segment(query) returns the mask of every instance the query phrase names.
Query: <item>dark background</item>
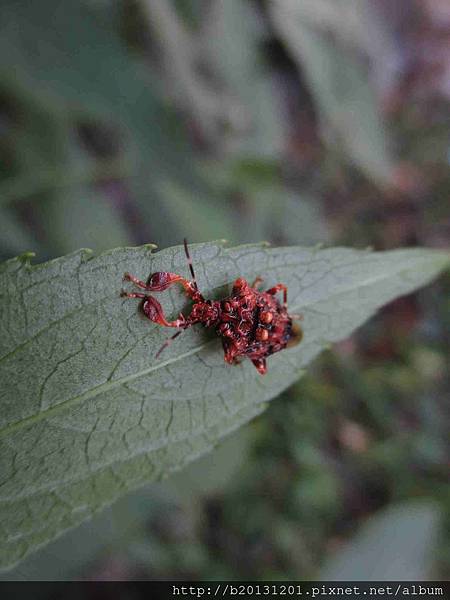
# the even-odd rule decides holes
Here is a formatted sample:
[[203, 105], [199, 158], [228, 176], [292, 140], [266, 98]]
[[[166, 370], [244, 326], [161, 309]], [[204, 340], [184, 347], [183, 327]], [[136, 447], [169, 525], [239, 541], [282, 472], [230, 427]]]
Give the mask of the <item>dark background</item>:
[[[86, 246], [97, 252], [117, 246], [154, 242], [161, 246], [225, 238], [233, 244], [266, 240], [276, 244], [339, 244], [380, 250], [408, 246], [446, 247], [449, 236], [449, 186], [450, 9], [447, 0], [252, 0], [79, 0], [2, 0], [0, 4], [0, 259], [34, 250], [38, 263]], [[4, 578], [25, 579], [247, 578], [413, 579], [444, 577], [450, 566], [450, 551], [446, 535], [449, 507], [447, 425], [449, 323], [448, 277], [422, 291], [392, 303], [353, 336], [322, 356], [299, 383], [273, 402], [265, 414], [230, 438], [218, 450], [164, 483], [137, 492], [30, 558]]]

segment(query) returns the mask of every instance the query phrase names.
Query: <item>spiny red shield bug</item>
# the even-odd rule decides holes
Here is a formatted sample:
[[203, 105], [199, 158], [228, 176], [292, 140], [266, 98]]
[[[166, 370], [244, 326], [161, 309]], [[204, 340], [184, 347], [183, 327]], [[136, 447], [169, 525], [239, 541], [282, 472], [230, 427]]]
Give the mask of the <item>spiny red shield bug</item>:
[[[175, 283], [181, 284], [193, 302], [191, 313], [186, 318], [182, 313], [176, 320], [168, 321], [159, 302], [151, 295], [140, 293], [132, 293], [122, 292], [122, 296], [129, 298], [143, 298], [142, 308], [145, 315], [152, 321], [160, 325], [180, 329], [157, 351], [156, 358], [177, 337], [187, 328], [199, 323], [208, 328], [213, 327], [222, 340], [225, 361], [230, 364], [239, 363], [239, 357], [249, 357], [261, 375], [267, 372], [266, 359], [270, 355], [300, 342], [303, 336], [302, 328], [294, 320], [302, 319], [300, 315], [290, 315], [287, 310], [287, 286], [280, 283], [263, 292], [257, 291], [262, 279], [258, 276], [251, 286], [243, 277], [235, 280], [230, 296], [220, 301], [206, 300], [199, 291], [189, 250], [185, 238], [184, 246], [192, 279], [191, 282], [180, 275], [168, 272], [156, 272], [151, 275], [147, 284], [128, 273], [124, 273], [124, 279], [149, 292], [162, 292]], [[283, 292], [283, 303], [275, 297], [278, 292]]]

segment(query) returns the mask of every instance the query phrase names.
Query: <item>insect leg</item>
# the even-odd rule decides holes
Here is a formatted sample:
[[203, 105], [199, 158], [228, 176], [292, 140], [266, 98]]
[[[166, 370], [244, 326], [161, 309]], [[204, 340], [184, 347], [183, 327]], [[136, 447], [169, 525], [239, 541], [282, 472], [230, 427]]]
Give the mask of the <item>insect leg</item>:
[[268, 289], [266, 293], [273, 295], [274, 295], [280, 291], [283, 291], [283, 303], [286, 307], [287, 303], [287, 289], [288, 289], [286, 285], [279, 283], [273, 287], [269, 289]]
[[256, 277], [254, 281], [251, 286], [251, 287], [256, 289], [260, 284], [264, 281], [262, 277], [258, 276], [259, 277]]
[[176, 283], [182, 284], [188, 296], [195, 300], [202, 299], [200, 294], [197, 289], [195, 282], [188, 281], [188, 280], [177, 274], [168, 272], [156, 272], [151, 275], [147, 288], [150, 291], [158, 292], [166, 290], [167, 288]]
[[238, 355], [238, 351], [235, 344], [231, 340], [224, 338], [222, 338], [222, 342], [224, 351], [224, 360], [229, 364], [233, 364], [237, 355]]
[[134, 276], [128, 273], [124, 273], [124, 280], [130, 281], [139, 287], [150, 292], [162, 292], [175, 283], [180, 283], [184, 288], [188, 296], [189, 296], [194, 300], [203, 300], [203, 298], [197, 289], [195, 282], [191, 282], [187, 280], [180, 275], [168, 272], [154, 272], [150, 278], [148, 284], [140, 280]]
[[[145, 298], [143, 305], [143, 311], [146, 316], [152, 321], [160, 325], [167, 327], [186, 327], [186, 319], [184, 315], [180, 314], [178, 319], [171, 321], [167, 321], [162, 308], [160, 304], [154, 297], [150, 296], [143, 296]], [[137, 295], [133, 295], [130, 297], [143, 297], [138, 294]]]
[[128, 293], [125, 291], [123, 289], [120, 295], [122, 296], [120, 297], [135, 298], [145, 298], [149, 297], [145, 294], [141, 293]]
[[190, 256], [186, 238], [184, 238], [184, 247], [190, 271], [192, 277], [192, 281], [190, 281], [177, 274], [168, 272], [157, 272], [152, 275], [149, 280], [149, 283], [146, 288], [150, 291], [164, 291], [171, 285], [175, 283], [180, 283], [184, 288], [188, 296], [189, 296], [195, 301], [203, 301], [204, 299], [198, 290], [198, 287], [192, 261]]
[[143, 289], [147, 289], [147, 285], [144, 281], [140, 280], [134, 276], [127, 272], [123, 274], [123, 280], [126, 281], [130, 281], [132, 282], [139, 287]]
[[155, 356], [155, 358], [158, 358], [159, 356], [163, 351], [167, 347], [171, 344], [173, 340], [179, 336], [183, 331], [184, 330], [180, 330], [176, 332], [176, 333], [166, 340], [166, 341], [161, 347], [158, 351]]
[[258, 372], [262, 375], [264, 375], [267, 371], [266, 359], [264, 358], [259, 358], [257, 359], [252, 359], [252, 361]]

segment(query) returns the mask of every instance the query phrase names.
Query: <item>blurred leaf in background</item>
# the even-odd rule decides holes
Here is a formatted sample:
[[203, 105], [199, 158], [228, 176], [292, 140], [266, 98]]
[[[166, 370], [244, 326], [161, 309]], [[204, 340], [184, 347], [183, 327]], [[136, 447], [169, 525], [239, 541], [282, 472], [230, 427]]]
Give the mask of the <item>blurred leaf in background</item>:
[[[274, 222], [275, 229], [283, 230], [283, 210], [274, 213], [263, 200], [247, 198], [236, 170], [228, 168], [229, 161], [274, 161], [280, 165], [282, 145], [281, 108], [277, 106], [274, 89], [260, 50], [264, 29], [251, 5], [242, 2], [212, 3], [202, 19], [199, 36], [190, 31], [168, 2], [141, 3], [138, 7], [141, 20], [153, 43], [150, 49], [144, 42], [136, 53], [129, 51], [120, 36], [121, 11], [101, 4], [46, 1], [38, 6], [32, 2], [4, 2], [2, 12], [3, 97], [8, 106], [15, 106], [9, 118], [5, 150], [16, 167], [4, 173], [0, 188], [2, 204], [12, 217], [23, 221], [23, 243], [33, 239], [47, 249], [47, 256], [62, 254], [87, 244], [97, 251], [135, 241], [172, 245], [186, 235], [192, 242], [220, 237], [235, 242], [276, 238], [270, 227], [249, 227], [257, 222]], [[190, 150], [188, 133], [199, 126], [200, 146], [208, 145], [210, 159]], [[287, 193], [276, 171], [272, 179], [277, 188], [269, 203], [282, 206]], [[208, 179], [201, 174], [214, 159], [217, 176]], [[229, 184], [218, 193], [217, 181], [226, 177]], [[158, 65], [168, 65], [163, 79]], [[203, 100], [209, 102], [211, 115], [203, 108]], [[239, 204], [232, 199], [238, 193], [242, 197]], [[298, 241], [299, 237], [290, 235], [288, 241]]]
[[336, 2], [332, 0], [272, 0], [270, 4], [273, 21], [281, 37], [304, 72], [323, 118], [322, 132], [326, 140], [335, 145], [340, 144], [340, 150], [366, 174], [380, 184], [388, 184], [392, 177], [392, 158], [389, 151], [389, 141], [364, 61], [363, 41], [369, 24], [364, 20], [365, 1], [343, 0]]
[[[59, 144], [55, 144], [55, 136], [37, 137], [35, 147], [41, 162], [25, 162], [26, 157], [17, 144], [17, 132], [14, 128], [13, 145], [22, 175], [28, 183], [27, 197], [39, 190], [39, 181], [46, 172], [56, 170], [54, 177], [58, 183], [51, 178], [38, 206], [45, 206], [45, 211], [36, 211], [37, 226], [46, 228], [67, 208], [61, 200], [73, 192], [72, 203], [83, 212], [84, 194], [60, 184], [83, 175], [87, 183], [92, 183], [92, 174], [99, 165], [108, 171], [105, 178], [114, 181], [125, 170], [130, 193], [143, 219], [147, 221], [146, 235], [153, 234], [157, 242], [161, 230], [168, 230], [162, 204], [155, 201], [158, 180], [169, 173], [175, 179], [182, 178], [183, 166], [189, 163], [189, 151], [181, 132], [151, 85], [149, 71], [142, 61], [128, 54], [119, 37], [114, 17], [116, 10], [49, 0], [43, 4], [7, 2], [2, 5], [2, 69], [10, 78], [20, 83], [28, 96], [28, 104], [33, 111], [36, 104], [31, 91], [45, 95], [48, 120], [45, 132], [59, 132]], [[93, 123], [97, 147], [85, 139], [89, 152], [75, 138], [75, 133], [85, 130]], [[101, 239], [102, 233], [99, 229], [95, 249], [103, 249], [121, 243], [123, 232], [116, 237], [111, 232], [106, 240]], [[106, 211], [117, 214], [119, 207], [113, 196], [105, 206], [99, 201], [97, 221], [101, 221]], [[49, 242], [53, 254], [61, 254], [80, 245], [53, 243]], [[101, 130], [114, 128], [122, 143], [110, 144]], [[25, 109], [19, 116], [19, 120], [27, 119], [39, 124]], [[7, 178], [6, 189], [16, 186], [18, 181]], [[55, 182], [59, 198], [53, 203], [48, 191], [55, 193]], [[45, 159], [45, 151], [53, 153], [52, 158]], [[30, 134], [31, 128], [24, 124], [26, 135]], [[84, 156], [80, 164], [79, 156], [84, 149]], [[97, 146], [103, 140], [104, 149]], [[70, 151], [74, 143], [79, 147]], [[35, 190], [28, 184], [35, 182]], [[111, 223], [112, 215], [106, 218]], [[42, 160], [45, 168], [42, 174]]]
[[432, 503], [420, 502], [412, 502], [392, 507], [368, 521], [357, 536], [344, 550], [340, 549], [332, 559], [326, 564], [321, 572], [321, 579], [333, 581], [368, 581], [392, 580], [409, 581], [419, 581], [428, 579], [432, 573], [432, 565], [433, 553], [436, 546], [441, 516], [438, 507]]

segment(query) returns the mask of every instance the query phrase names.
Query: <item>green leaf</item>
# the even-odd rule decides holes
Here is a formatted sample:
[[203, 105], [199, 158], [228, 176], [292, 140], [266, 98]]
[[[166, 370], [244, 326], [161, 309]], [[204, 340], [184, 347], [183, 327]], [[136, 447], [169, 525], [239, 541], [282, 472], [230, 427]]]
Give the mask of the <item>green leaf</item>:
[[[295, 61], [299, 64], [307, 79], [324, 122], [323, 134], [327, 141], [332, 141], [334, 147], [343, 152], [368, 176], [382, 185], [390, 181], [392, 174], [392, 161], [389, 138], [377, 105], [375, 90], [371, 87], [368, 71], [361, 56], [350, 46], [356, 41], [348, 36], [353, 25], [353, 37], [364, 39], [367, 35], [363, 17], [357, 13], [363, 9], [349, 0], [336, 8], [335, 3], [311, 2], [304, 0], [293, 2], [282, 2], [278, 0], [271, 4], [271, 16], [278, 31]], [[331, 39], [328, 30], [332, 25], [336, 33], [347, 42]], [[346, 20], [347, 26], [342, 28]]]
[[268, 158], [278, 157], [282, 154], [283, 140], [281, 106], [276, 96], [268, 67], [264, 64], [261, 49], [266, 33], [257, 12], [251, 4], [236, 0], [229, 0], [225, 2], [212, 2], [205, 14], [200, 39], [200, 48], [212, 70], [224, 84], [231, 97], [235, 99], [236, 103], [233, 108], [229, 99], [230, 120], [234, 131], [222, 134], [222, 145], [236, 156]]
[[[207, 297], [223, 297], [237, 275], [250, 279], [262, 274], [268, 287], [281, 280], [289, 286], [289, 309], [304, 314], [304, 340], [299, 346], [270, 357], [268, 375], [261, 377], [248, 360], [237, 366], [225, 365], [218, 338], [198, 326], [185, 332], [156, 360], [155, 353], [171, 332], [148, 321], [141, 314], [136, 301], [119, 298], [124, 270], [144, 279], [153, 271], [169, 270], [189, 275], [181, 245], [154, 254], [149, 246], [116, 249], [96, 257], [84, 250], [40, 265], [30, 266], [24, 256], [0, 265], [1, 316], [0, 321], [0, 445], [0, 564], [7, 568], [35, 549], [81, 522], [118, 497], [148, 481], [159, 479], [212, 449], [220, 439], [264, 410], [266, 403], [297, 379], [310, 361], [331, 342], [345, 338], [380, 306], [429, 282], [449, 263], [449, 255], [443, 251], [415, 249], [378, 253], [348, 249], [269, 248], [260, 244], [227, 249], [216, 243], [192, 245], [192, 255], [200, 288]], [[171, 290], [158, 296], [170, 316], [189, 306], [179, 290]]]
[[[185, 185], [194, 178], [195, 166], [185, 132], [181, 127], [179, 117], [167, 109], [149, 67], [126, 50], [118, 32], [117, 7], [98, 6], [95, 10], [82, 3], [74, 3], [69, 0], [47, 0], [39, 5], [29, 0], [19, 3], [12, 0], [5, 0], [0, 7], [0, 72], [8, 90], [16, 80], [26, 103], [27, 121], [18, 154], [25, 177], [4, 182], [1, 188], [0, 204], [22, 197], [43, 187], [46, 194], [79, 177], [72, 160], [67, 159], [68, 131], [61, 130], [62, 125], [72, 125], [82, 121], [104, 124], [118, 131], [123, 149], [120, 158], [127, 166], [127, 183], [144, 219], [150, 223], [153, 239], [158, 239], [161, 231], [170, 230], [157, 190], [162, 180], [172, 179]], [[45, 170], [41, 172], [38, 159], [43, 150], [46, 159]], [[66, 168], [54, 170], [54, 165]], [[54, 113], [58, 118], [50, 119]]]
[[422, 500], [405, 503], [391, 507], [367, 521], [352, 541], [326, 564], [320, 575], [320, 580], [337, 581], [352, 581], [356, 580], [379, 581], [399, 580], [397, 581], [419, 581], [428, 579], [432, 575], [433, 553], [436, 548], [442, 517], [438, 506], [430, 501]]

